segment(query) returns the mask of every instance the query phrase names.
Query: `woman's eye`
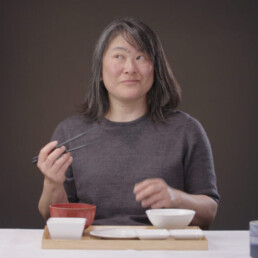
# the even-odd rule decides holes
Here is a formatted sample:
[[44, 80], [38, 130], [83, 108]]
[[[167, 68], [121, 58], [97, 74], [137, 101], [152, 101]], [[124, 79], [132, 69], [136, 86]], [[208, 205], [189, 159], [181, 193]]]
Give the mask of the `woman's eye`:
[[145, 56], [141, 55], [137, 57], [136, 60], [145, 60], [146, 59]]
[[117, 54], [113, 56], [115, 57], [114, 58], [118, 59], [122, 59], [122, 55]]

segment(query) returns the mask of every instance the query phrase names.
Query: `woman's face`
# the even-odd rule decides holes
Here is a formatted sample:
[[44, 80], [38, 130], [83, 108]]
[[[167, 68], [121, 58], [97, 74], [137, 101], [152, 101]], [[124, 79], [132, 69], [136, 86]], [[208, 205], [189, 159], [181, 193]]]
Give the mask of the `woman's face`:
[[148, 55], [141, 50], [131, 45], [120, 35], [119, 35], [113, 39], [109, 45], [103, 57], [102, 76], [104, 84], [108, 92], [110, 101], [119, 101], [125, 103], [141, 100], [146, 102], [146, 95], [152, 86], [154, 79], [154, 70], [153, 65]]

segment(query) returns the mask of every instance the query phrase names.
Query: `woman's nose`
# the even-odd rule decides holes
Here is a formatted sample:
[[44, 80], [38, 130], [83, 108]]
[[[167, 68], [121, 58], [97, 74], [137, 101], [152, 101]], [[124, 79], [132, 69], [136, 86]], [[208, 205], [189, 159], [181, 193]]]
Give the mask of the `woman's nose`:
[[124, 69], [125, 73], [129, 74], [133, 74], [136, 73], [136, 65], [134, 61], [129, 59], [127, 60], [126, 60]]

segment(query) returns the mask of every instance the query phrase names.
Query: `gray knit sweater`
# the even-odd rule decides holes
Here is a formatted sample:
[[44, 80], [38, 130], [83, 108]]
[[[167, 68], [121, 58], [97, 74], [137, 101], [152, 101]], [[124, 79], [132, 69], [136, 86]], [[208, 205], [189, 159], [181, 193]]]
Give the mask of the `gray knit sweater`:
[[105, 119], [100, 122], [86, 122], [83, 116], [79, 115], [71, 117], [60, 123], [54, 133], [52, 138], [61, 142], [89, 129], [95, 127], [96, 129], [69, 144], [68, 147], [74, 147], [95, 141], [100, 141], [85, 148], [72, 152], [73, 160], [72, 164], [66, 173], [65, 189], [70, 202], [79, 202], [95, 204], [97, 208], [94, 224], [117, 225], [132, 225], [149, 224], [145, 211], [135, 199], [133, 191], [134, 185], [148, 178], [163, 178], [167, 184], [174, 188], [179, 189], [191, 194], [202, 194], [210, 196], [218, 203], [219, 197], [217, 190], [212, 153], [209, 141], [204, 130], [198, 121], [182, 111], [176, 111], [168, 118], [168, 123], [152, 122], [147, 115], [130, 122], [112, 122]]

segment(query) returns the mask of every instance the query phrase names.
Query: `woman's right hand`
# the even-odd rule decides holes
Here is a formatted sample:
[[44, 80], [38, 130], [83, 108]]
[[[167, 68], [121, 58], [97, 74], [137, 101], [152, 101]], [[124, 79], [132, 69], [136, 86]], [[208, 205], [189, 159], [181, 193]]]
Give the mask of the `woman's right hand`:
[[57, 141], [52, 141], [46, 145], [41, 149], [38, 157], [38, 161], [37, 166], [43, 174], [45, 177], [45, 181], [46, 181], [51, 184], [57, 185], [61, 185], [64, 183], [65, 179], [65, 172], [72, 162], [72, 158], [69, 153], [67, 153], [63, 154], [66, 148], [63, 146], [59, 148], [56, 148], [56, 147], [58, 143]]

